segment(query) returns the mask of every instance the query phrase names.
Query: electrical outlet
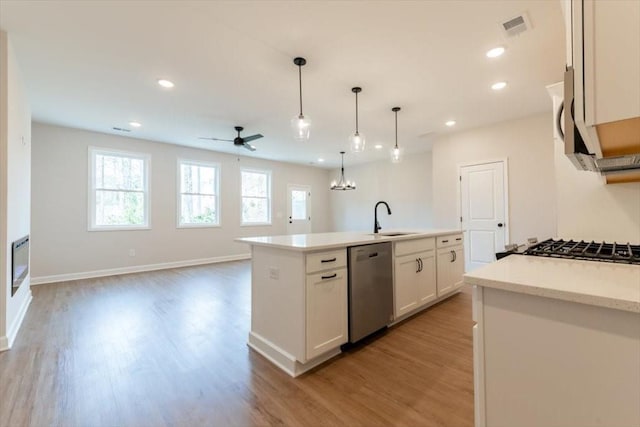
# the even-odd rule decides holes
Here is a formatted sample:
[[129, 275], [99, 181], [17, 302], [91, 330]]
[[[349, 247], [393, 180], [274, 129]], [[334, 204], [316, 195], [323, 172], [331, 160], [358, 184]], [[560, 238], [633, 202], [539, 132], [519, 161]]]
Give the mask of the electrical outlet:
[[129, 255], [130, 257], [134, 257], [136, 256], [136, 252], [135, 249], [129, 249]]
[[279, 269], [274, 267], [270, 267], [269, 270], [269, 278], [274, 280], [278, 280], [279, 278]]

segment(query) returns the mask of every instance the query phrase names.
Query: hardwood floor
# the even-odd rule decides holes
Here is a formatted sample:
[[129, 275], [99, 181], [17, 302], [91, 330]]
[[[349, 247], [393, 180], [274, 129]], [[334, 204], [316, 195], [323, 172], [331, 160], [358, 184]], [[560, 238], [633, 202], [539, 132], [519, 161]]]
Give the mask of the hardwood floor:
[[299, 426], [332, 425], [365, 426], [471, 426], [473, 422], [473, 387], [471, 297], [467, 290], [394, 327], [365, 345], [354, 348], [295, 380], [246, 346], [250, 323], [250, 262], [237, 262], [60, 283], [33, 287], [33, 301], [12, 349], [0, 354], [0, 426], [193, 426], [197, 425], [222, 426], [276, 425]]

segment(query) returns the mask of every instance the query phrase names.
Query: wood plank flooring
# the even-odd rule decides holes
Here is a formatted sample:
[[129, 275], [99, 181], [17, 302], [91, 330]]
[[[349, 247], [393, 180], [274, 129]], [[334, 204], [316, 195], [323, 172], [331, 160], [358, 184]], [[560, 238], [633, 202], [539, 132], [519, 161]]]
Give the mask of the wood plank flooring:
[[34, 286], [32, 303], [12, 349], [0, 354], [0, 426], [243, 426], [266, 425], [307, 426], [472, 426], [473, 419], [472, 327], [470, 294], [467, 290], [392, 328], [380, 336], [293, 380], [246, 345], [250, 324], [250, 262], [242, 261], [220, 264]]

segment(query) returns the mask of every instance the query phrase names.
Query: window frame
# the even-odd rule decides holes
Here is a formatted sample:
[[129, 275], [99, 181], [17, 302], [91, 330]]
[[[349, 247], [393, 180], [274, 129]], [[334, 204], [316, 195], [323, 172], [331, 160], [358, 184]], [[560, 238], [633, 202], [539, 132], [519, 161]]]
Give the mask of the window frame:
[[[220, 183], [221, 171], [221, 167], [220, 163], [189, 159], [185, 158], [177, 158], [177, 185], [176, 192], [177, 196], [176, 205], [176, 228], [217, 228], [222, 226], [221, 219], [222, 214], [221, 207]], [[182, 193], [181, 189], [182, 179], [182, 164], [194, 165], [197, 166], [215, 168], [215, 182], [214, 195], [216, 199], [216, 203], [217, 223], [181, 223]]]
[[[240, 227], [267, 226], [271, 226], [273, 214], [272, 213], [272, 197], [273, 193], [272, 188], [272, 170], [250, 168], [240, 168], [239, 186], [240, 186]], [[243, 216], [243, 200], [245, 197], [243, 191], [242, 172], [259, 173], [267, 176], [267, 187], [268, 195], [266, 199], [268, 203], [268, 218], [266, 222], [245, 222]], [[246, 196], [250, 198], [255, 196]]]
[[[147, 153], [143, 153], [116, 149], [88, 146], [88, 187], [88, 231], [118, 231], [151, 230], [151, 187], [149, 178], [151, 174], [151, 155]], [[144, 171], [143, 178], [144, 212], [143, 216], [144, 220], [143, 224], [127, 225], [96, 225], [96, 216], [96, 159], [96, 155], [102, 155], [118, 157], [125, 157], [143, 160]]]

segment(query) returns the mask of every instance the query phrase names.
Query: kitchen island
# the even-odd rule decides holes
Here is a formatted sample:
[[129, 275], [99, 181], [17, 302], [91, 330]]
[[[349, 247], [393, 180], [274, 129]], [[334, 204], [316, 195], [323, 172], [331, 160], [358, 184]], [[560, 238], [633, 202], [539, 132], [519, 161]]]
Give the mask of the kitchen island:
[[402, 320], [455, 293], [462, 286], [463, 260], [463, 240], [461, 230], [412, 230], [381, 233], [348, 232], [271, 236], [240, 238], [235, 240], [251, 245], [252, 270], [251, 330], [247, 344], [293, 377], [297, 376], [339, 354], [342, 345], [348, 342], [348, 271], [347, 248], [391, 241], [393, 256], [393, 315], [389, 320], [389, 324]]
[[640, 266], [614, 263], [516, 255], [512, 255], [463, 276], [465, 283], [473, 285], [474, 352], [475, 426], [570, 426], [640, 426]]

